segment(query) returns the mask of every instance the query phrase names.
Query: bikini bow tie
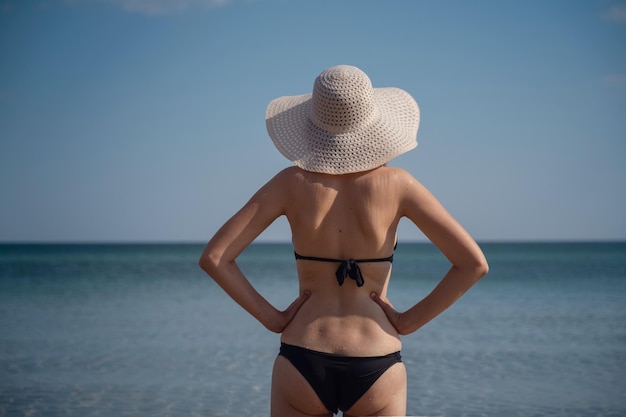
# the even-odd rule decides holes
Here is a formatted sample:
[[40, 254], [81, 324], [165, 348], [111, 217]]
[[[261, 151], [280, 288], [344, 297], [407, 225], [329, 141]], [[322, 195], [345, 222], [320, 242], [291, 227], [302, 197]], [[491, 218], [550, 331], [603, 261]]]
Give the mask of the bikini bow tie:
[[364, 285], [364, 280], [360, 269], [356, 260], [350, 259], [350, 260], [342, 260], [336, 272], [336, 277], [339, 285], [342, 286], [347, 276], [356, 281], [357, 286], [360, 287]]

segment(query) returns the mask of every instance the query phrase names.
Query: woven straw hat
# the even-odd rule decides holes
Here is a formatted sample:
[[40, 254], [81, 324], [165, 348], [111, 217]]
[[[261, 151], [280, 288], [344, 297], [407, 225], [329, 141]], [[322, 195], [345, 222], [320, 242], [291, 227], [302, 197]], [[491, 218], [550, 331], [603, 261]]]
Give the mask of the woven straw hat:
[[416, 147], [420, 115], [418, 105], [408, 93], [398, 88], [373, 88], [370, 80], [364, 72], [353, 66], [342, 65], [328, 68], [316, 78], [312, 94], [281, 97], [271, 101], [266, 112], [266, 124], [269, 135], [280, 152], [304, 170], [331, 174], [342, 174], [365, 171], [381, 166], [398, 156]]

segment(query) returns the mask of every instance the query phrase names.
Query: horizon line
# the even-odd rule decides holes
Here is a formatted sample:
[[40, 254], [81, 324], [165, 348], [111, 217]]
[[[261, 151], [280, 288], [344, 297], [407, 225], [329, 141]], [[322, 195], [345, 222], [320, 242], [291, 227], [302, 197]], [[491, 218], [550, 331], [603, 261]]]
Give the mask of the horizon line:
[[[62, 240], [56, 241], [52, 240], [32, 241], [28, 240], [20, 241], [0, 240], [0, 245], [4, 246], [15, 245], [118, 245], [202, 245], [206, 245], [208, 241], [182, 240], [66, 240]], [[552, 244], [575, 243], [626, 243], [626, 238], [608, 238], [600, 239], [596, 238], [578, 239], [558, 239], [538, 238], [536, 239], [478, 239], [475, 241], [479, 244]], [[290, 240], [268, 240], [251, 241], [251, 245], [260, 244], [293, 244]], [[432, 244], [432, 242], [426, 239], [410, 239], [401, 241], [402, 244]]]

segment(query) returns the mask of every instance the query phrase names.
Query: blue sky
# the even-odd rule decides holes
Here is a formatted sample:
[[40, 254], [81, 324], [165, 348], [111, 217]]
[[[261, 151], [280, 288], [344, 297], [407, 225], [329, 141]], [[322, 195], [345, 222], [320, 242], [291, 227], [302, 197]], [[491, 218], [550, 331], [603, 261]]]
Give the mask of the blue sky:
[[[264, 109], [273, 97], [309, 93], [316, 74], [336, 64], [352, 64], [366, 71], [376, 87], [398, 86], [410, 92], [420, 104], [422, 116], [417, 149], [391, 162], [406, 169], [424, 183], [479, 241], [626, 239], [626, 2], [603, 0], [447, 1], [293, 0], [84, 0], [18, 1], [0, 0], [0, 242], [79, 242], [204, 241], [264, 183], [289, 163], [273, 146], [265, 130]], [[287, 222], [280, 220], [261, 236], [262, 240], [289, 240]], [[399, 231], [402, 240], [424, 239], [407, 221]]]

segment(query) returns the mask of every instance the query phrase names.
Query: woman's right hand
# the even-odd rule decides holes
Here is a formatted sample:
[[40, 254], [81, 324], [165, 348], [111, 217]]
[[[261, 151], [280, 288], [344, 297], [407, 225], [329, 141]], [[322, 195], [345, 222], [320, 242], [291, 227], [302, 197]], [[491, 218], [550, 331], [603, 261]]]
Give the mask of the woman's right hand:
[[265, 324], [265, 327], [269, 330], [276, 333], [282, 333], [287, 327], [291, 322], [299, 310], [305, 302], [309, 299], [310, 295], [310, 291], [306, 290], [301, 294], [283, 311], [279, 311], [272, 323]]

